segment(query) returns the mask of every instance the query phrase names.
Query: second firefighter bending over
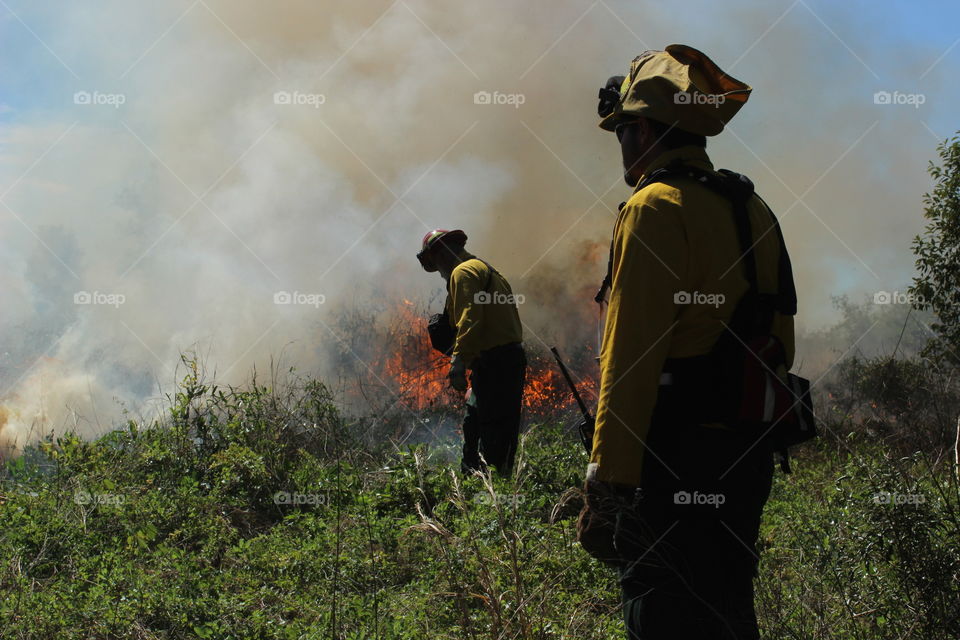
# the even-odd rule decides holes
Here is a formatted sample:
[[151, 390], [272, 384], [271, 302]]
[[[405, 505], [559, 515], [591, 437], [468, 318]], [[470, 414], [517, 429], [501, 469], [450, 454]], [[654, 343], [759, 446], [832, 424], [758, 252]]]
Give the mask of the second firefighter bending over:
[[493, 267], [465, 250], [467, 236], [463, 231], [438, 229], [426, 234], [417, 257], [426, 272], [439, 272], [447, 284], [445, 312], [434, 321], [431, 331], [434, 346], [451, 357], [449, 379], [451, 387], [461, 392], [467, 391], [467, 371], [471, 373], [463, 427], [464, 443], [461, 467], [464, 473], [485, 469], [488, 464], [494, 466], [501, 475], [508, 475], [512, 469], [518, 441], [527, 360], [522, 344], [522, 329], [514, 295], [507, 280]]

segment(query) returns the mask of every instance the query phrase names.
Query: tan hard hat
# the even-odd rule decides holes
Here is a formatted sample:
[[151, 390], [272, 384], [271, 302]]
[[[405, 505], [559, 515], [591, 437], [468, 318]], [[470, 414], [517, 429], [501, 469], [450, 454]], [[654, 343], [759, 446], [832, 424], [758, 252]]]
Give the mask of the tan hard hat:
[[752, 90], [750, 86], [726, 74], [704, 53], [687, 45], [671, 44], [663, 51], [647, 51], [634, 59], [620, 89], [620, 100], [614, 107], [613, 111], [600, 122], [600, 127], [613, 132], [617, 125], [637, 117], [647, 117], [695, 134], [710, 136], [720, 133], [747, 100]]

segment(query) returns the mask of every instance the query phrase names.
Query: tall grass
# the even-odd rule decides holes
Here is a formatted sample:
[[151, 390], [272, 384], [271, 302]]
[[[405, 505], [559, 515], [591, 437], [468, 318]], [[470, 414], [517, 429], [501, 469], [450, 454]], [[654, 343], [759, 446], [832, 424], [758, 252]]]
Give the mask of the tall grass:
[[[459, 445], [454, 434], [412, 446], [377, 429], [408, 414], [359, 419], [341, 415], [329, 390], [321, 382], [273, 372], [266, 384], [255, 379], [242, 388], [223, 388], [205, 379], [201, 368], [190, 360], [165, 419], [147, 424], [133, 421], [92, 443], [71, 435], [45, 439], [5, 466], [0, 502], [0, 637], [19, 639], [195, 638], [486, 639], [623, 638], [614, 572], [591, 560], [573, 541], [585, 458], [572, 431], [559, 419], [532, 425], [523, 438], [512, 477], [462, 476], [450, 466]], [[908, 417], [887, 414], [866, 387], [846, 386], [863, 397], [850, 405], [845, 395], [823, 409], [825, 438], [798, 451], [793, 477], [777, 476], [761, 533], [761, 575], [757, 584], [758, 613], [767, 638], [954, 638], [960, 636], [956, 593], [960, 566], [960, 506], [957, 483], [937, 427], [904, 434]], [[854, 379], [873, 379], [870, 371], [852, 371]], [[943, 415], [950, 413], [949, 394], [943, 396]]]

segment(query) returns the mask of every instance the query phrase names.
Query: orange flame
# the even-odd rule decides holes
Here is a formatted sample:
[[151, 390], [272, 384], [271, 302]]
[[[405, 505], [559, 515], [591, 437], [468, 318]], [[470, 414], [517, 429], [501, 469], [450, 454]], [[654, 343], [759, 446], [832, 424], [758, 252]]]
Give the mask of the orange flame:
[[413, 303], [403, 299], [403, 304], [398, 306], [393, 313], [396, 326], [401, 328], [397, 336], [398, 344], [392, 354], [387, 354], [385, 361], [381, 363], [384, 374], [384, 381], [392, 385], [397, 396], [409, 409], [419, 410], [449, 403], [451, 399], [445, 392], [447, 388], [445, 358], [432, 349], [427, 335], [427, 319], [422, 313], [418, 313]]
[[[383, 372], [383, 381], [405, 406], [414, 411], [444, 407], [453, 408], [462, 401], [457, 393], [451, 390], [447, 382], [448, 360], [432, 349], [427, 332], [427, 317], [409, 300], [404, 299], [393, 311], [395, 344], [393, 349], [385, 349], [377, 368]], [[528, 366], [524, 399], [525, 411], [528, 417], [539, 418], [548, 417], [575, 407], [576, 403], [556, 364], [550, 356], [531, 352], [528, 345]], [[576, 380], [577, 388], [589, 406], [595, 404], [598, 383], [591, 374]], [[591, 359], [586, 367], [584, 362], [570, 362], [574, 371], [585, 374], [593, 371], [594, 365]]]

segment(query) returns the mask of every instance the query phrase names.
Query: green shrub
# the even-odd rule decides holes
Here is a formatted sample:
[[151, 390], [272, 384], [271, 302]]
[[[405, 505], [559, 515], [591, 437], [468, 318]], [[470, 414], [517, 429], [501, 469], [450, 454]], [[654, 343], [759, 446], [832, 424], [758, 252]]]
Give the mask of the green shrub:
[[[456, 436], [414, 446], [370, 445], [354, 435], [362, 423], [341, 417], [324, 385], [294, 377], [233, 390], [206, 383], [192, 362], [167, 420], [148, 425], [132, 423], [91, 443], [70, 435], [45, 440], [8, 464], [0, 495], [0, 625], [4, 639], [204, 638], [557, 639], [570, 637], [605, 640], [623, 637], [615, 573], [586, 556], [573, 540], [586, 459], [574, 434], [556, 422], [532, 425], [523, 437], [513, 477], [461, 476], [451, 462]], [[932, 453], [898, 454], [878, 436], [902, 428], [912, 407], [893, 399], [872, 420], [898, 419], [888, 432], [860, 422], [854, 411], [833, 413], [827, 437], [798, 451], [794, 476], [778, 475], [763, 523], [757, 603], [762, 625], [768, 637], [827, 639], [924, 637], [935, 640], [960, 636], [955, 598], [960, 556], [960, 502], [951, 464]], [[860, 372], [859, 398], [869, 398], [871, 372]], [[886, 495], [920, 497], [902, 502], [877, 500]]]

